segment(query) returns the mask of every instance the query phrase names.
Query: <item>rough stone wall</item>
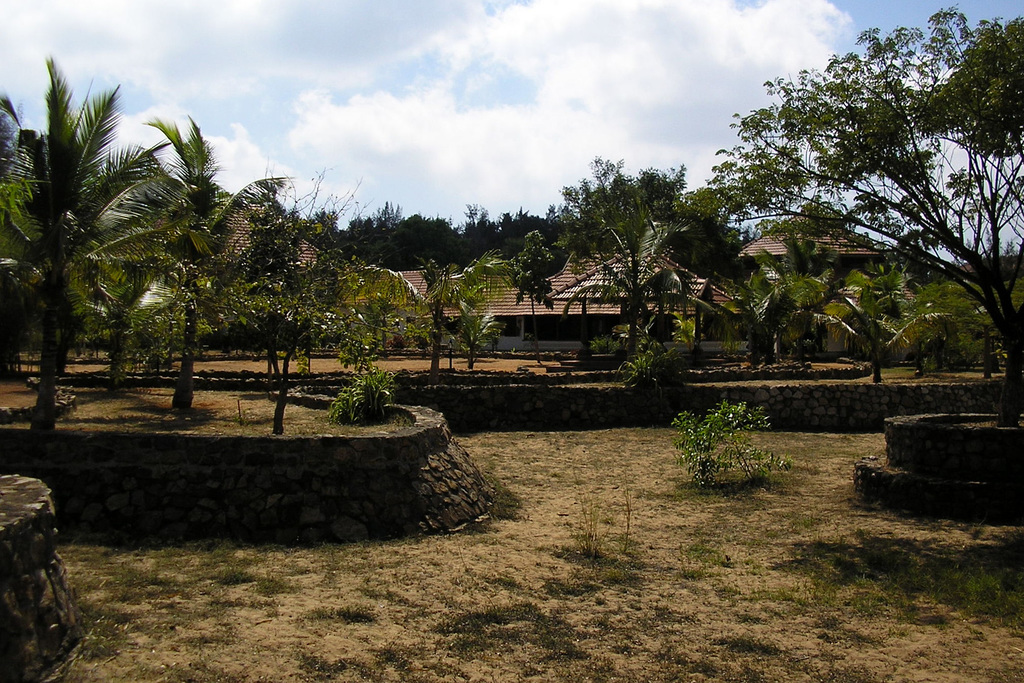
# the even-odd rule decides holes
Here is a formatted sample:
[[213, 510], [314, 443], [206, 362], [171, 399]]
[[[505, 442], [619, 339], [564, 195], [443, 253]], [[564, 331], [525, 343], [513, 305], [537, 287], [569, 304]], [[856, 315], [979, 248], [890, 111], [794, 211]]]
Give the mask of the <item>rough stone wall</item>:
[[[18, 408], [0, 407], [0, 425], [10, 424], [16, 422], [30, 422], [34, 409], [33, 407]], [[72, 395], [59, 390], [56, 397], [56, 413], [58, 417], [76, 408], [76, 398]]]
[[1024, 485], [1024, 430], [992, 427], [993, 415], [945, 415], [922, 415], [888, 419], [885, 426], [887, 460], [890, 466], [922, 474], [955, 479], [991, 482], [1014, 482]]
[[444, 417], [428, 409], [403, 407], [414, 419], [415, 426], [387, 434], [350, 437], [225, 437], [186, 435], [76, 432], [56, 431], [44, 434], [25, 430], [0, 429], [0, 471], [39, 477], [52, 488], [62, 525], [84, 531], [117, 532], [132, 537], [197, 538], [213, 536], [286, 543], [394, 537], [420, 531], [448, 529], [484, 516], [491, 503], [491, 488], [451, 434]]
[[43, 680], [60, 668], [82, 637], [81, 618], [68, 583], [64, 566], [55, 549], [54, 509], [49, 490], [38, 480], [15, 476], [0, 476], [0, 683], [18, 683]]
[[499, 429], [569, 430], [627, 426], [668, 425], [676, 414], [684, 410], [702, 414], [724, 399], [764, 407], [774, 428], [798, 430], [859, 431], [881, 430], [887, 417], [919, 413], [962, 412], [991, 412], [999, 397], [999, 382], [986, 382], [955, 384], [902, 384], [818, 383], [773, 384], [704, 384], [658, 390], [603, 386], [545, 387], [522, 386], [486, 387], [432, 386], [398, 388], [397, 397], [401, 402], [428, 406], [443, 413], [455, 431]]
[[[870, 375], [870, 366], [864, 365], [824, 368], [810, 368], [794, 365], [780, 365], [751, 368], [733, 365], [686, 369], [680, 373], [681, 381], [689, 384], [756, 381], [835, 380], [850, 380]], [[441, 370], [439, 384], [449, 386], [503, 386], [511, 383], [534, 386], [556, 386], [621, 382], [621, 377], [617, 370], [559, 372], [543, 374], [528, 372], [517, 373], [510, 378], [510, 373], [481, 370], [470, 372]], [[203, 370], [195, 374], [195, 386], [196, 390], [242, 390], [263, 391], [270, 388], [266, 373], [250, 371], [217, 371]], [[177, 374], [169, 372], [150, 372], [146, 373], [130, 373], [123, 379], [125, 387], [172, 386]], [[349, 372], [319, 373], [310, 377], [292, 376], [292, 383], [309, 387], [334, 389], [353, 375]], [[82, 387], [107, 387], [108, 381], [106, 372], [90, 372], [64, 376], [61, 381], [69, 386]], [[429, 373], [422, 371], [401, 371], [396, 374], [397, 384], [402, 387], [423, 387], [429, 385]]]
[[856, 490], [865, 501], [882, 503], [888, 507], [934, 516], [990, 522], [1018, 523], [1024, 519], [1024, 429], [998, 428], [984, 425], [995, 420], [995, 415], [924, 415], [890, 418], [885, 423], [886, 445], [886, 461], [874, 457], [864, 458], [855, 465], [854, 483]]

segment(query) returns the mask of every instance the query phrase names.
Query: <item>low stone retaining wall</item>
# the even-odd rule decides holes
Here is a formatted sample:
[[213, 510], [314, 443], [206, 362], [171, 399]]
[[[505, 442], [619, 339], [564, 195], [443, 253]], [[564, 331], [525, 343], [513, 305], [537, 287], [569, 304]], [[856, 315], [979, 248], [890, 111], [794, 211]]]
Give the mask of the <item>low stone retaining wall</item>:
[[855, 465], [855, 488], [864, 500], [916, 513], [959, 519], [1017, 523], [1024, 519], [1024, 428], [994, 428], [995, 415], [964, 414], [960, 415], [921, 415], [886, 419], [886, 462], [875, 457], [863, 459]]
[[959, 412], [990, 412], [999, 399], [999, 381], [953, 384], [790, 383], [767, 386], [759, 384], [705, 384], [656, 390], [589, 386], [561, 387], [506, 386], [498, 387], [464, 387], [450, 386], [399, 387], [396, 398], [402, 402], [428, 406], [443, 413], [455, 431], [496, 430], [577, 430], [632, 426], [667, 426], [680, 411], [703, 413], [724, 400], [764, 407], [774, 428], [813, 431], [864, 431], [881, 430], [887, 417], [920, 413]]
[[[685, 370], [680, 373], [681, 381], [688, 384], [759, 381], [851, 380], [870, 375], [870, 366], [859, 364], [840, 367], [811, 368], [794, 365], [781, 365], [751, 368], [738, 365], [710, 366]], [[529, 372], [512, 373], [492, 371], [453, 371], [441, 370], [438, 384], [446, 386], [506, 386], [510, 384], [537, 386], [560, 386], [584, 384], [619, 383], [622, 379], [617, 370], [603, 371], [581, 371], [557, 374], [541, 374]], [[195, 373], [195, 390], [241, 390], [264, 391], [270, 387], [267, 374], [253, 371], [215, 371], [206, 370]], [[130, 373], [125, 377], [123, 387], [173, 386], [178, 374], [171, 372], [152, 372], [148, 373]], [[320, 373], [310, 377], [293, 376], [291, 382], [309, 387], [335, 387], [353, 375], [349, 372]], [[107, 387], [108, 381], [106, 372], [90, 372], [66, 375], [60, 379], [63, 385], [78, 387]], [[429, 373], [425, 371], [401, 371], [396, 374], [396, 381], [399, 387], [429, 387]], [[525, 361], [524, 366], [533, 362]]]
[[[0, 407], [0, 425], [10, 424], [16, 422], [26, 422], [30, 421], [35, 407], [14, 408], [4, 407]], [[75, 409], [76, 405], [76, 396], [58, 390], [56, 398], [56, 414], [59, 417]]]
[[49, 490], [40, 480], [15, 476], [0, 476], [0, 683], [18, 683], [44, 680], [59, 670], [82, 637], [81, 617], [68, 584], [65, 568], [55, 549], [54, 509]]
[[415, 421], [412, 427], [385, 434], [347, 437], [327, 436], [240, 437], [96, 432], [38, 432], [0, 428], [0, 471], [38, 477], [52, 488], [62, 525], [83, 531], [116, 532], [132, 537], [194, 538], [215, 536], [282, 543], [361, 540], [451, 529], [485, 515], [492, 500], [491, 488], [451, 434], [443, 416], [427, 408], [401, 407]]

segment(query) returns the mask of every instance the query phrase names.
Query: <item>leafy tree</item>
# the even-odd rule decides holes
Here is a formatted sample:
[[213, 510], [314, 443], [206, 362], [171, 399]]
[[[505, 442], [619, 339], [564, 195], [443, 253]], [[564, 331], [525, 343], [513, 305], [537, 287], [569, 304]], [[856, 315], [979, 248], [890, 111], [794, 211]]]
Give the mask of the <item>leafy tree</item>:
[[777, 103], [743, 117], [737, 125], [741, 142], [718, 169], [718, 186], [744, 197], [757, 215], [807, 216], [835, 226], [835, 230], [865, 229], [881, 237], [897, 254], [959, 285], [987, 312], [1002, 337], [1006, 363], [998, 421], [1003, 426], [1017, 425], [1024, 403], [1024, 299], [1013, 295], [1024, 265], [1024, 111], [1019, 105], [1024, 88], [1024, 20], [983, 22], [972, 28], [961, 13], [946, 10], [933, 15], [929, 32], [902, 27], [883, 37], [877, 30], [865, 32], [859, 40], [864, 52], [834, 57], [824, 71], [804, 71], [796, 79], [780, 78], [768, 85]]
[[52, 429], [55, 425], [58, 318], [61, 308], [67, 304], [68, 285], [87, 264], [133, 248], [143, 249], [151, 229], [140, 221], [144, 206], [134, 200], [134, 192], [150, 180], [156, 168], [154, 150], [135, 147], [118, 150], [113, 147], [119, 112], [118, 90], [103, 92], [88, 99], [80, 108], [75, 105], [69, 85], [53, 61], [49, 59], [46, 128], [39, 132], [22, 128], [16, 111], [9, 97], [0, 97], [0, 110], [19, 127], [16, 153], [8, 171], [8, 179], [28, 185], [31, 192], [12, 219], [1, 222], [8, 257], [19, 262], [23, 274], [43, 307], [39, 394], [32, 420], [32, 429]]
[[299, 352], [323, 336], [331, 318], [328, 306], [331, 299], [321, 288], [323, 282], [307, 241], [305, 227], [297, 216], [289, 215], [276, 200], [268, 200], [257, 206], [250, 206], [246, 225], [247, 243], [237, 257], [238, 282], [235, 303], [240, 320], [255, 332], [267, 357], [277, 397], [273, 425], [273, 434], [282, 434], [289, 386], [289, 365]]
[[967, 296], [962, 287], [948, 281], [938, 281], [924, 285], [915, 291], [912, 305], [916, 315], [941, 314], [940, 318], [932, 325], [925, 326], [916, 340], [918, 371], [924, 373], [926, 360], [937, 370], [952, 369], [965, 369], [977, 364], [983, 360], [985, 341], [991, 322], [983, 312], [976, 301]]
[[523, 250], [510, 263], [510, 277], [512, 285], [516, 290], [516, 303], [521, 304], [524, 299], [529, 299], [534, 336], [534, 348], [538, 363], [541, 359], [537, 331], [536, 305], [540, 304], [549, 309], [553, 309], [553, 302], [549, 296], [552, 290], [549, 278], [554, 260], [554, 254], [545, 246], [543, 236], [538, 230], [526, 234]]
[[769, 422], [762, 407], [750, 407], [744, 402], [733, 404], [723, 401], [699, 420], [693, 413], [682, 412], [673, 421], [672, 425], [677, 431], [672, 443], [679, 451], [678, 462], [687, 468], [697, 486], [706, 488], [720, 484], [722, 475], [736, 469], [740, 470], [745, 481], [763, 480], [773, 470], [789, 470], [793, 464], [790, 459], [756, 447], [751, 442], [750, 433], [769, 430]]
[[392, 239], [396, 230], [403, 219], [401, 206], [387, 203], [370, 216], [356, 216], [351, 219], [346, 230], [339, 237], [340, 247], [345, 254], [355, 257], [367, 263], [379, 265], [392, 262], [395, 249]]
[[733, 314], [733, 320], [741, 335], [746, 338], [751, 366], [759, 365], [763, 359], [768, 364], [774, 363], [780, 343], [780, 336], [787, 327], [791, 317], [797, 309], [797, 304], [788, 282], [783, 279], [771, 279], [763, 269], [757, 269], [749, 278], [734, 289], [732, 298], [725, 308]]
[[387, 259], [382, 261], [377, 265], [396, 270], [414, 270], [421, 261], [433, 260], [440, 263], [455, 263], [461, 265], [468, 263], [462, 241], [448, 220], [440, 217], [429, 219], [419, 214], [415, 214], [399, 222], [391, 239], [393, 254]]
[[495, 254], [489, 252], [463, 268], [451, 263], [443, 267], [431, 259], [423, 263], [423, 273], [426, 289], [421, 302], [429, 322], [431, 358], [429, 381], [433, 385], [439, 381], [441, 345], [448, 314], [456, 311], [467, 298], [489, 297], [504, 289], [507, 284], [506, 263]]
[[226, 246], [233, 220], [236, 224], [251, 206], [273, 195], [284, 184], [280, 178], [262, 179], [249, 184], [234, 194], [227, 193], [215, 181], [219, 170], [212, 147], [203, 136], [197, 123], [190, 119], [190, 125], [184, 134], [175, 123], [155, 120], [149, 124], [163, 134], [169, 143], [172, 153], [166, 163], [165, 181], [156, 200], [162, 212], [162, 220], [173, 233], [164, 245], [183, 312], [182, 347], [180, 368], [171, 407], [178, 409], [191, 409], [194, 389], [194, 366], [200, 310], [204, 297], [204, 290], [209, 290], [215, 282], [215, 257]]
[[583, 178], [578, 185], [562, 188], [563, 202], [559, 218], [562, 229], [558, 244], [576, 261], [612, 256], [618, 253], [619, 245], [608, 229], [609, 221], [634, 211], [638, 203], [643, 205], [648, 218], [653, 222], [661, 224], [682, 224], [676, 207], [686, 188], [685, 171], [682, 167], [665, 171], [647, 169], [635, 177], [624, 173], [624, 161], [612, 162], [597, 157], [591, 164], [593, 179]]

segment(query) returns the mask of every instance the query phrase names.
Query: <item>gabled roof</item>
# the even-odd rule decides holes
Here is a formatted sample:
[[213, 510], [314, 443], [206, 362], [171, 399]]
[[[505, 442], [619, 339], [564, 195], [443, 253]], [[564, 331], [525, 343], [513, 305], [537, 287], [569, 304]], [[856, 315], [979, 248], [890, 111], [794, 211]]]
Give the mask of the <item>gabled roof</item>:
[[[868, 257], [881, 257], [881, 252], [878, 250], [844, 236], [836, 235], [810, 238], [820, 246], [833, 250], [841, 256]], [[766, 235], [756, 239], [744, 246], [739, 256], [752, 258], [761, 253], [765, 252], [776, 257], [784, 256], [787, 252], [784, 237]]]
[[[602, 262], [594, 261], [574, 267], [569, 262], [557, 273], [549, 278], [552, 288], [549, 296], [554, 306], [550, 309], [540, 303], [535, 306], [536, 315], [562, 315], [566, 310], [566, 305], [575, 295], [589, 287], [607, 281]], [[487, 308], [492, 315], [509, 317], [531, 315], [531, 306], [528, 298], [517, 304], [515, 290], [509, 289], [490, 302]], [[694, 297], [720, 304], [727, 302], [729, 298], [724, 291], [712, 285], [709, 280], [694, 275], [670, 262], [666, 262], [668, 266], [689, 274], [688, 280]], [[599, 301], [589, 297], [586, 302], [587, 315], [619, 315], [622, 309], [618, 302]], [[421, 296], [427, 288], [421, 270], [399, 272]], [[567, 313], [571, 315], [582, 315], [583, 305], [581, 299], [570, 303]]]

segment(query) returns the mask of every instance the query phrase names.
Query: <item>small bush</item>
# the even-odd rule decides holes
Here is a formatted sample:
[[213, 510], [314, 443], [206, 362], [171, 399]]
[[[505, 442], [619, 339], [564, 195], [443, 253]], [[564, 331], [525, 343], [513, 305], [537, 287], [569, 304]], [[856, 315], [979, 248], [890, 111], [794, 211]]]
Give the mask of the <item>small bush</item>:
[[686, 366], [685, 360], [675, 349], [665, 350], [657, 344], [638, 352], [620, 367], [620, 371], [624, 384], [631, 387], [650, 388], [678, 385], [682, 383], [682, 372]]
[[375, 368], [364, 374], [356, 377], [350, 385], [341, 390], [329, 409], [328, 418], [332, 423], [349, 424], [379, 422], [385, 418], [387, 409], [394, 401], [395, 374]]
[[792, 466], [789, 458], [777, 456], [770, 451], [754, 447], [750, 442], [750, 432], [768, 430], [769, 423], [762, 408], [750, 408], [744, 403], [731, 404], [723, 401], [700, 421], [690, 412], [680, 413], [671, 424], [678, 432], [672, 443], [680, 452], [678, 459], [693, 477], [695, 483], [701, 487], [710, 487], [719, 483], [719, 476], [739, 468], [746, 480], [763, 479], [771, 470], [787, 470]]
[[599, 336], [589, 341], [589, 349], [592, 353], [601, 354], [613, 354], [622, 350], [623, 346], [619, 340], [611, 336]]

